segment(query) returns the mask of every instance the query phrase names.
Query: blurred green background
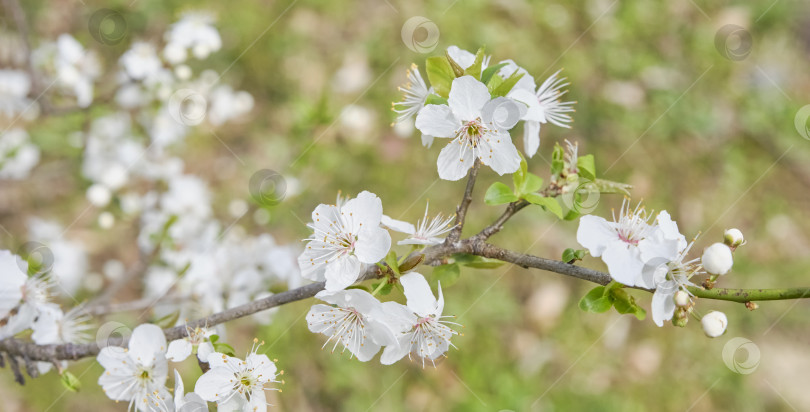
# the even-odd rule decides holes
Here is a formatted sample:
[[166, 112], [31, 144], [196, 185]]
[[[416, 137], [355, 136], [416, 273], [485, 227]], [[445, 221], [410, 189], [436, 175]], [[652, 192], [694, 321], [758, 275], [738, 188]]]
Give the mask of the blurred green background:
[[[224, 47], [204, 64], [225, 75], [226, 82], [253, 94], [257, 104], [246, 122], [216, 131], [223, 144], [205, 129], [196, 131], [178, 150], [188, 169], [210, 182], [218, 216], [229, 222], [227, 207], [232, 198], [250, 200], [247, 181], [256, 170], [273, 169], [295, 178], [295, 188], [263, 226], [246, 218], [237, 223], [251, 233], [271, 232], [280, 242], [295, 243], [309, 234], [304, 224], [316, 204], [332, 202], [338, 190], [351, 195], [366, 189], [381, 195], [387, 215], [415, 222], [429, 198], [432, 210], [452, 214], [464, 184], [437, 180], [435, 161], [444, 141], [423, 149], [415, 132], [410, 138], [398, 136], [389, 125], [395, 117], [389, 109], [412, 61], [424, 68], [424, 59], [454, 44], [472, 51], [485, 44], [494, 61], [512, 58], [540, 81], [561, 67], [571, 83], [569, 97], [578, 101], [572, 130], [544, 126], [539, 155], [530, 161], [530, 170], [546, 178], [551, 147], [566, 138], [580, 143], [580, 154], [595, 153], [600, 177], [633, 184], [633, 196], [656, 210], [667, 209], [688, 238], [700, 234], [698, 250], [720, 239], [725, 228], [739, 227], [749, 243], [738, 251], [733, 272], [719, 284], [728, 287], [782, 287], [810, 285], [810, 222], [806, 219], [810, 197], [810, 143], [793, 127], [796, 112], [809, 101], [810, 4], [796, 0], [714, 1], [692, 0], [632, 2], [601, 0], [558, 2], [517, 0], [371, 1], [174, 1], [140, 0], [131, 2], [36, 0], [24, 4], [36, 39], [50, 39], [65, 31], [103, 54], [108, 73], [132, 40], [159, 40], [165, 28], [185, 10], [206, 9], [216, 13]], [[312, 300], [281, 307], [270, 326], [258, 329], [249, 322], [234, 322], [229, 341], [243, 354], [254, 336], [266, 340], [268, 353], [285, 370], [283, 392], [270, 395], [276, 411], [440, 411], [693, 410], [783, 411], [810, 410], [810, 333], [807, 302], [765, 302], [753, 313], [740, 304], [700, 301], [698, 311], [723, 310], [730, 323], [725, 336], [708, 340], [694, 320], [683, 329], [610, 313], [598, 315], [579, 311], [577, 301], [592, 285], [553, 274], [505, 266], [491, 271], [464, 271], [459, 282], [445, 290], [446, 314], [455, 314], [465, 328], [446, 358], [435, 367], [405, 360], [388, 367], [319, 350], [325, 338], [310, 333], [303, 318]], [[65, 143], [64, 136], [82, 126], [88, 113], [45, 119], [27, 128], [33, 140], [43, 147], [43, 159], [30, 180], [4, 186], [5, 199], [0, 222], [14, 233], [24, 233], [20, 217], [46, 215], [68, 223], [86, 207], [79, 169], [80, 151]], [[70, 368], [84, 383], [81, 393], [65, 393], [54, 373], [17, 387], [7, 370], [0, 374], [0, 409], [8, 411], [126, 410], [126, 405], [109, 402], [95, 383], [102, 369], [89, 359]], [[500, 246], [556, 259], [566, 247], [575, 247], [576, 222], [559, 222], [549, 214], [527, 208], [491, 240]], [[90, 245], [94, 269], [111, 256], [134, 259], [133, 223], [103, 234], [94, 229], [94, 216], [84, 216], [70, 231]], [[128, 20], [128, 37], [116, 47], [96, 44], [87, 30], [89, 14], [101, 7], [118, 9]], [[412, 16], [426, 16], [441, 30], [438, 47], [429, 54], [413, 53], [402, 40], [401, 27]], [[734, 373], [722, 360], [723, 345], [737, 335], [752, 340], [762, 354], [758, 368], [749, 375]], [[746, 27], [754, 42], [750, 54], [738, 61], [726, 58], [716, 44], [715, 33], [727, 23]], [[482, 203], [484, 188], [500, 178], [487, 168], [481, 172], [465, 233], [475, 233], [501, 212]], [[606, 216], [622, 202], [620, 196], [603, 196], [594, 214]], [[601, 261], [588, 257], [583, 265], [603, 270]], [[185, 374], [187, 390], [196, 371], [190, 366]], [[123, 315], [114, 319], [133, 325], [139, 320]], [[649, 309], [649, 296], [638, 293], [636, 298]], [[519, 147], [521, 130], [512, 132]], [[4, 15], [5, 28], [14, 27]]]

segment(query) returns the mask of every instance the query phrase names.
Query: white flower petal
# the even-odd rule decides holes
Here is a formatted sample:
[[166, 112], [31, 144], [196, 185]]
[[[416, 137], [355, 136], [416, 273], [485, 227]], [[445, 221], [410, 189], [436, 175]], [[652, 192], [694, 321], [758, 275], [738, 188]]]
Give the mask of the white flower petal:
[[454, 140], [442, 149], [437, 160], [438, 171], [440, 178], [445, 180], [456, 181], [461, 179], [467, 175], [467, 171], [473, 166], [475, 160], [471, 149], [463, 145], [458, 140]]
[[129, 340], [129, 355], [131, 359], [135, 360], [144, 365], [149, 366], [153, 364], [158, 354], [162, 355], [166, 352], [167, 346], [165, 336], [161, 328], [155, 325], [149, 324], [142, 324], [135, 328]]
[[519, 169], [521, 159], [519, 154], [510, 137], [507, 133], [496, 133], [488, 136], [483, 140], [480, 141], [479, 146], [480, 154], [482, 163], [491, 167], [497, 173], [501, 175], [513, 173]]
[[634, 286], [637, 278], [641, 276], [641, 271], [644, 265], [640, 258], [640, 254], [637, 248], [624, 242], [618, 240], [609, 243], [602, 254], [603, 261], [607, 264], [609, 272], [613, 279], [625, 285]]
[[173, 362], [180, 362], [184, 360], [190, 356], [192, 352], [193, 346], [187, 339], [179, 339], [173, 341], [169, 343], [168, 350], [166, 355], [167, 359]]
[[540, 142], [540, 138], [539, 134], [540, 132], [541, 126], [540, 122], [528, 120], [524, 122], [524, 151], [526, 155], [530, 158], [534, 156], [538, 150]]
[[437, 301], [429, 285], [424, 276], [416, 272], [412, 272], [400, 277], [400, 283], [402, 284], [407, 301], [407, 307], [421, 317], [425, 317], [433, 314], [437, 307]]
[[222, 400], [226, 396], [231, 393], [233, 386], [232, 381], [235, 375], [230, 370], [222, 367], [213, 367], [199, 378], [196, 382], [194, 392], [204, 400], [211, 402]]
[[[450, 137], [454, 136], [456, 130], [461, 126], [461, 122], [456, 118], [449, 106], [443, 105], [435, 105], [431, 104], [424, 107], [417, 115], [415, 122], [416, 128], [426, 135], [438, 137]], [[432, 142], [432, 138], [429, 140]]]
[[355, 254], [361, 263], [373, 264], [376, 263], [385, 257], [390, 249], [391, 245], [391, 238], [388, 231], [377, 226], [363, 231], [362, 235], [358, 237], [355, 248]]
[[[487, 86], [471, 76], [462, 76], [453, 80], [449, 94], [448, 100], [448, 104], [457, 118], [463, 121], [470, 121], [480, 117], [484, 106], [491, 98]], [[439, 135], [419, 128], [424, 133]]]
[[614, 224], [601, 217], [591, 215], [581, 216], [579, 227], [577, 231], [577, 242], [588, 250], [593, 257], [601, 257], [605, 249], [610, 242], [618, 239], [618, 235], [614, 228]]
[[661, 289], [657, 289], [654, 294], [652, 299], [651, 306], [653, 320], [659, 327], [663, 326], [663, 322], [672, 319], [675, 309], [675, 304], [673, 299], [674, 293], [671, 288], [667, 288], [668, 292], [666, 292]]
[[393, 219], [386, 215], [382, 215], [381, 224], [386, 227], [390, 229], [395, 231], [412, 235], [417, 231], [414, 225], [408, 222]]
[[351, 285], [356, 281], [360, 274], [362, 267], [361, 262], [354, 256], [344, 256], [327, 263], [324, 275], [326, 282], [325, 289], [331, 291], [341, 290]]

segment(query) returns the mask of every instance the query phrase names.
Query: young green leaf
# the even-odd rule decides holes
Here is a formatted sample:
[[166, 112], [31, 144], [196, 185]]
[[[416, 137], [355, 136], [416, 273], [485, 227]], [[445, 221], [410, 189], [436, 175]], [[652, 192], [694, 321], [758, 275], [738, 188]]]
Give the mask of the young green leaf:
[[577, 167], [579, 176], [583, 177], [591, 181], [596, 179], [595, 163], [593, 154], [582, 156], [577, 157]]
[[531, 193], [537, 192], [541, 188], [543, 184], [543, 179], [535, 174], [528, 172], [525, 178], [520, 186], [515, 188], [521, 195]]
[[491, 269], [499, 267], [504, 264], [504, 262], [496, 259], [492, 259], [474, 255], [462, 253], [458, 253], [453, 255], [454, 261], [459, 264], [467, 267], [483, 269]]
[[453, 71], [454, 75], [454, 77], [460, 77], [464, 75], [464, 70], [458, 63], [454, 61], [447, 51], [445, 51], [445, 56], [451, 67]]
[[477, 52], [473, 64], [464, 70], [464, 74], [472, 76], [480, 81], [481, 77], [481, 73], [484, 55], [484, 47], [480, 47]]
[[605, 294], [605, 286], [597, 286], [586, 294], [579, 302], [579, 307], [584, 311], [596, 313], [603, 313], [609, 310], [613, 303], [612, 297], [608, 294]]
[[513, 202], [519, 199], [508, 186], [499, 182], [494, 182], [487, 190], [485, 194], [485, 203], [489, 205], [498, 205]]
[[491, 96], [494, 92], [503, 82], [504, 81], [502, 77], [496, 73], [491, 76], [491, 77], [487, 85], [488, 91], [490, 92]]
[[230, 356], [235, 356], [235, 352], [234, 348], [230, 345], [226, 343], [215, 343], [213, 345], [215, 352], [221, 353]]
[[[496, 65], [487, 67], [482, 73], [481, 80], [483, 83], [489, 85], [490, 81], [494, 78], [493, 75], [499, 71], [503, 67], [507, 65], [507, 63], [501, 63]], [[501, 80], [502, 82], [502, 77]]]
[[64, 387], [68, 390], [72, 392], [79, 392], [81, 388], [81, 383], [79, 379], [69, 371], [65, 370], [61, 376], [61, 382]]
[[588, 188], [593, 187], [595, 191], [602, 193], [612, 193], [619, 194], [630, 195], [629, 189], [633, 188], [631, 185], [607, 180], [601, 179], [596, 179], [588, 184]]
[[552, 161], [551, 174], [552, 176], [557, 175], [561, 173], [565, 166], [564, 157], [564, 149], [557, 143], [554, 148], [552, 155]]
[[[382, 280], [384, 281], [373, 283], [372, 286], [372, 290], [377, 291], [377, 295], [384, 296], [390, 294], [393, 289], [394, 284], [387, 281], [388, 280]], [[382, 286], [379, 284], [384, 283]]]
[[456, 76], [446, 57], [434, 56], [436, 57], [429, 57], [426, 61], [426, 74], [431, 85], [439, 96], [447, 98], [453, 81]]
[[613, 299], [614, 307], [619, 314], [632, 314], [639, 320], [644, 320], [647, 312], [636, 303], [634, 297], [628, 294], [627, 291], [620, 287], [610, 289], [609, 294]]
[[451, 264], [443, 265], [435, 267], [433, 271], [433, 275], [435, 279], [441, 283], [443, 287], [449, 286], [453, 284], [457, 281], [460, 276], [460, 267], [456, 262]]
[[448, 102], [447, 98], [442, 97], [435, 94], [429, 94], [426, 99], [425, 104], [446, 105]]
[[399, 271], [399, 267], [398, 258], [396, 252], [392, 250], [388, 254], [385, 259], [385, 262], [389, 268], [393, 271], [396, 276], [400, 275]]
[[523, 198], [533, 204], [543, 207], [543, 209], [548, 211], [552, 213], [560, 219], [564, 219], [563, 218], [562, 208], [558, 202], [555, 198], [545, 197], [537, 193], [528, 193], [524, 195], [523, 194]]
[[524, 75], [523, 73], [518, 73], [516, 70], [510, 77], [505, 80], [499, 85], [491, 92], [493, 98], [506, 96], [512, 89], [515, 85]]
[[577, 261], [583, 259], [585, 255], [585, 250], [576, 250], [572, 248], [566, 248], [562, 254], [562, 261], [567, 263], [572, 264]]

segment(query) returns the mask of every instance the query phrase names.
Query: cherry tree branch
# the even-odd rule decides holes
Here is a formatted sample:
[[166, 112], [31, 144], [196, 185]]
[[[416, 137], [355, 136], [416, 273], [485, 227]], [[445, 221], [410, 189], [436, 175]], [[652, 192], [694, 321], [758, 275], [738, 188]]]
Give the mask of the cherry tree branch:
[[480, 160], [476, 158], [475, 162], [469, 172], [467, 183], [464, 194], [461, 201], [457, 207], [456, 214], [455, 226], [449, 233], [446, 239], [446, 243], [450, 243], [457, 242], [460, 238], [465, 220], [467, 211], [472, 200], [472, 194], [480, 165]]

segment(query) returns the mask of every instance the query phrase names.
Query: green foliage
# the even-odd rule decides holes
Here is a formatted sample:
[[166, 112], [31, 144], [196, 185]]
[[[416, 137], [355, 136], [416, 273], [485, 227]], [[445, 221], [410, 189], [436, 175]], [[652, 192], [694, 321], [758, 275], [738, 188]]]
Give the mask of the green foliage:
[[588, 180], [592, 181], [596, 179], [596, 174], [594, 158], [594, 154], [589, 154], [584, 156], [579, 156], [577, 159], [577, 165], [578, 175]]
[[484, 199], [485, 203], [489, 205], [498, 205], [513, 202], [519, 199], [508, 186], [500, 182], [495, 182], [486, 191]]
[[632, 314], [639, 320], [644, 320], [646, 316], [646, 311], [637, 304], [632, 296], [628, 294], [622, 285], [616, 282], [612, 282], [606, 286], [598, 286], [589, 291], [579, 302], [579, 307], [584, 311], [596, 313], [603, 313], [609, 310], [612, 305], [619, 314]]
[[471, 66], [464, 70], [464, 74], [472, 76], [477, 79], [481, 81], [482, 67], [484, 55], [484, 47], [480, 47], [477, 52], [474, 61]]
[[459, 264], [455, 263], [450, 264], [442, 265], [434, 267], [433, 272], [433, 277], [444, 286], [450, 286], [454, 284], [459, 279], [460, 275], [460, 269]]
[[528, 201], [533, 204], [541, 206], [544, 210], [549, 211], [560, 219], [563, 219], [563, 213], [562, 208], [557, 199], [543, 196], [538, 193], [530, 193], [523, 196]]
[[475, 255], [461, 253], [453, 255], [453, 260], [457, 263], [467, 267], [482, 269], [491, 269], [496, 268], [502, 266], [504, 262], [496, 259], [492, 259]]
[[65, 388], [70, 391], [75, 393], [81, 391], [81, 381], [74, 375], [70, 371], [64, 370], [61, 375], [60, 381]]
[[219, 335], [212, 335], [209, 339], [213, 346], [215, 351], [232, 357], [236, 356], [234, 348], [228, 344], [223, 342], [219, 342]]
[[435, 56], [427, 58], [426, 63], [426, 73], [431, 86], [432, 86], [437, 94], [441, 97], [447, 98], [453, 81], [455, 79], [456, 75], [447, 58]]
[[562, 261], [571, 264], [579, 260], [582, 260], [586, 254], [586, 250], [576, 250], [572, 248], [566, 248], [562, 254]]
[[390, 294], [392, 292], [394, 284], [385, 280], [378, 282], [372, 283], [372, 290], [374, 291], [374, 295], [383, 296]]
[[516, 71], [508, 78], [494, 88], [491, 92], [492, 97], [499, 97], [506, 96], [512, 89], [515, 85], [524, 75], [523, 73], [519, 73]]
[[[489, 85], [492, 79], [493, 79], [493, 75], [497, 73], [501, 68], [506, 66], [508, 63], [500, 63], [495, 65], [487, 67], [482, 73], [481, 80], [483, 83]], [[496, 76], [501, 80], [498, 82], [502, 82], [502, 78], [500, 76]]]
[[427, 105], [431, 104], [438, 105], [446, 105], [447, 103], [447, 98], [443, 97], [433, 94], [429, 94], [426, 99], [425, 104]]

